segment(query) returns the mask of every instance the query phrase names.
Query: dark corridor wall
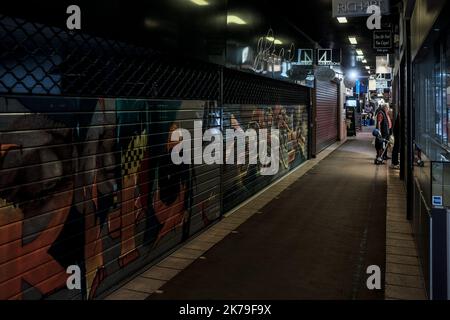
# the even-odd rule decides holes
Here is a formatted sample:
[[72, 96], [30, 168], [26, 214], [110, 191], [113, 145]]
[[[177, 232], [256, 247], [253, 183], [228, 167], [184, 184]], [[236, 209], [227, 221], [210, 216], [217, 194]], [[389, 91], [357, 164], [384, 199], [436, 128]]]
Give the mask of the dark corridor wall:
[[[0, 98], [0, 200], [0, 299], [15, 298], [40, 298], [48, 296], [59, 298], [93, 298], [124, 276], [133, 272], [219, 217], [219, 168], [215, 166], [173, 165], [170, 156], [172, 146], [168, 134], [177, 128], [193, 129], [193, 119], [202, 120], [205, 113], [216, 107], [214, 102], [200, 101], [157, 101], [110, 99], [28, 98]], [[79, 265], [84, 275], [82, 290], [69, 291], [65, 289], [67, 276], [66, 269], [69, 265]]]
[[224, 210], [228, 211], [238, 204], [247, 199], [300, 164], [307, 160], [308, 136], [308, 111], [305, 105], [290, 106], [277, 105], [273, 106], [257, 105], [225, 105], [224, 110], [224, 126], [226, 129], [231, 128], [247, 130], [252, 129], [257, 130], [267, 128], [275, 128], [279, 130], [279, 138], [280, 154], [279, 169], [278, 173], [274, 175], [259, 175], [260, 165], [225, 165], [223, 171], [223, 202]]
[[[308, 128], [308, 89], [299, 85], [232, 70], [214, 64], [158, 52], [152, 48], [140, 47], [5, 16], [0, 14], [0, 147], [0, 299], [96, 299], [119, 282], [157, 259], [197, 232], [218, 219], [222, 213], [232, 208], [306, 160]], [[280, 171], [275, 176], [262, 176], [258, 166], [226, 165], [173, 165], [170, 154], [174, 144], [169, 141], [170, 133], [179, 128], [193, 131], [195, 119], [202, 122], [202, 130], [213, 128], [225, 129], [239, 126], [243, 129], [271, 128], [280, 130]], [[80, 290], [67, 290], [66, 285], [66, 268], [72, 265], [80, 266], [83, 284]]]
[[[220, 110], [214, 101], [186, 101], [119, 99], [106, 99], [19, 96], [0, 98], [0, 299], [92, 299], [157, 258], [195, 233], [219, 218], [222, 211], [230, 209], [304, 161], [307, 153], [307, 110], [305, 106], [229, 105]], [[203, 122], [203, 130], [220, 126], [229, 127], [280, 128], [280, 172], [274, 176], [260, 176], [259, 166], [215, 165], [174, 165], [170, 156], [174, 144], [170, 140], [170, 135], [177, 127], [193, 131], [195, 119]], [[67, 275], [66, 270], [69, 265], [78, 265], [82, 272], [82, 290], [68, 290], [66, 286]]]

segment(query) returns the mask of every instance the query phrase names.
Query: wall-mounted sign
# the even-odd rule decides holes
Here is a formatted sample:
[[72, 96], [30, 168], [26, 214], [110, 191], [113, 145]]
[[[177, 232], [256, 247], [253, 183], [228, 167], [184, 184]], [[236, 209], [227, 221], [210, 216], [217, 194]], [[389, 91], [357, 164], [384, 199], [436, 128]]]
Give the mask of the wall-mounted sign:
[[372, 5], [376, 5], [380, 7], [381, 14], [386, 15], [390, 14], [390, 5], [389, 0], [333, 0], [333, 17], [348, 17], [367, 16], [371, 15], [367, 13], [367, 8]]
[[393, 37], [392, 30], [374, 30], [373, 33], [373, 49], [379, 53], [387, 53], [391, 51], [393, 47]]
[[442, 196], [432, 196], [432, 203], [434, 207], [442, 207], [443, 205], [443, 200]]

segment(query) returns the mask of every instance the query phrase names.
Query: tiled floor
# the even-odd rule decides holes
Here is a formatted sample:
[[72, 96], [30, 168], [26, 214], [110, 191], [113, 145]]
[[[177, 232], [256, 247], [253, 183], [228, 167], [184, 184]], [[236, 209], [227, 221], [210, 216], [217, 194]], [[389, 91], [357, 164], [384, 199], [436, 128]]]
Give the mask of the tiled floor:
[[426, 293], [424, 288], [423, 279], [421, 275], [418, 257], [412, 234], [411, 226], [406, 217], [406, 195], [403, 183], [399, 178], [399, 170], [389, 169], [388, 176], [387, 209], [386, 232], [386, 257], [385, 298], [389, 300], [395, 299], [410, 300], [422, 300], [426, 299]]

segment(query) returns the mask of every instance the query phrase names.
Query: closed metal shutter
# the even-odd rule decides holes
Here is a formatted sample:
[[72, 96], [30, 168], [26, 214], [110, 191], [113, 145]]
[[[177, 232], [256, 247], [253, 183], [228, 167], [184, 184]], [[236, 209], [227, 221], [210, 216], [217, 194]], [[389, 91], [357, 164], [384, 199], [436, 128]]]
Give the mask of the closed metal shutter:
[[337, 83], [330, 81], [317, 81], [316, 84], [316, 137], [316, 154], [320, 152], [324, 149], [338, 140], [337, 114], [338, 98]]

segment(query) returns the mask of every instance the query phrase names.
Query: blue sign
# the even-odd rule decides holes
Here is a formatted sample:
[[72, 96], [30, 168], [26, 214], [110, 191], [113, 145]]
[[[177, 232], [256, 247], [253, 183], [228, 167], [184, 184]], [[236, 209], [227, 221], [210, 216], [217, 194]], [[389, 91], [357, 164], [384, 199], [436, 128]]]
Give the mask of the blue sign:
[[356, 80], [355, 88], [355, 92], [358, 96], [359, 95], [361, 90], [360, 91], [361, 85], [361, 84], [359, 80]]
[[433, 206], [437, 207], [441, 207], [443, 205], [442, 196], [433, 196], [432, 198], [432, 202]]

